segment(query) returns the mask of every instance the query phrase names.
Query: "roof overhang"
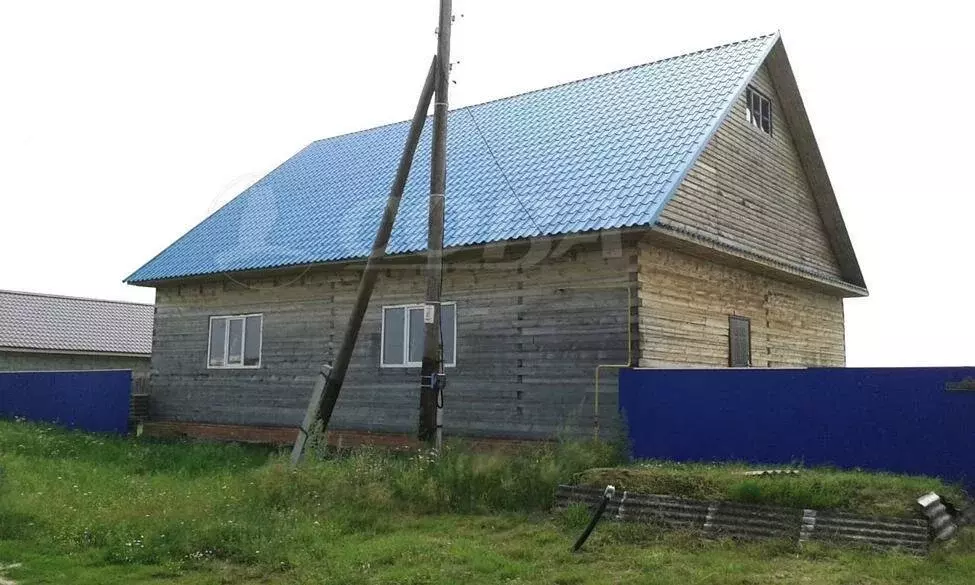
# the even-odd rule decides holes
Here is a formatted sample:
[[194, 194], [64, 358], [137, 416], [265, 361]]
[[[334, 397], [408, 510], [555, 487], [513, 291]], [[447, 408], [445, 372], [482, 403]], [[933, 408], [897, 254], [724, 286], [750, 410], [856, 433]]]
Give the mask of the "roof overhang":
[[[650, 227], [642, 225], [621, 228], [521, 238], [444, 248], [444, 260], [449, 263], [471, 262], [486, 270], [501, 270], [560, 258], [578, 249], [599, 249], [606, 258], [622, 257], [627, 242], [639, 239]], [[201, 274], [130, 283], [137, 286], [162, 287], [205, 285], [219, 279], [236, 283], [242, 286], [250, 286], [254, 281], [275, 280], [286, 283], [299, 280], [302, 274], [310, 271], [327, 270], [361, 270], [366, 260], [364, 256], [345, 259], [298, 265], [293, 265], [218, 273]], [[426, 251], [385, 255], [381, 261], [381, 268], [411, 266], [423, 271], [426, 264]]]
[[[785, 281], [805, 285], [840, 297], [860, 297], [868, 295], [866, 289], [820, 274], [803, 271], [769, 258], [762, 258], [739, 249], [729, 242], [706, 240], [698, 236], [658, 227], [645, 226], [571, 234], [511, 240], [444, 249], [446, 262], [480, 261], [485, 270], [512, 267], [522, 262], [556, 259], [579, 247], [599, 248], [606, 257], [618, 257], [624, 253], [623, 248], [643, 239], [682, 252]], [[187, 285], [201, 285], [222, 277], [250, 286], [257, 281], [271, 280], [284, 281], [298, 280], [307, 271], [352, 269], [360, 271], [366, 258], [354, 258], [339, 261], [234, 272], [230, 275], [217, 273], [146, 282], [139, 285], [161, 287]], [[425, 254], [420, 252], [385, 256], [382, 261], [384, 267], [409, 265], [421, 270], [425, 265]]]
[[684, 253], [767, 276], [774, 279], [810, 287], [832, 295], [848, 298], [865, 297], [868, 293], [866, 289], [827, 275], [801, 270], [793, 266], [740, 249], [730, 242], [677, 230], [657, 224], [648, 237], [649, 241]]
[[795, 145], [823, 221], [824, 227], [837, 261], [844, 281], [863, 292], [862, 296], [867, 294], [866, 284], [857, 259], [817, 142], [790, 63], [781, 38], [773, 45], [766, 59], [766, 66], [779, 95], [781, 110], [792, 132]]
[[18, 353], [41, 354], [72, 355], [76, 355], [98, 357], [127, 357], [148, 359], [151, 354], [147, 353], [111, 352], [104, 352], [85, 350], [59, 349], [51, 348], [34, 348], [18, 347], [0, 346], [0, 353]]

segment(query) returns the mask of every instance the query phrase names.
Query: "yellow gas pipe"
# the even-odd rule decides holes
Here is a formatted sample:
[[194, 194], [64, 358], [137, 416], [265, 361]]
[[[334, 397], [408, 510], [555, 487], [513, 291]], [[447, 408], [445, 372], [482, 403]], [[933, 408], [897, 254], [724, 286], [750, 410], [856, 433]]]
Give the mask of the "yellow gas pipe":
[[627, 363], [623, 364], [600, 364], [596, 366], [595, 373], [595, 389], [593, 422], [594, 426], [594, 440], [599, 441], [599, 407], [600, 385], [600, 370], [604, 368], [613, 368], [617, 369], [629, 367], [633, 366], [632, 343], [632, 318], [631, 314], [632, 304], [632, 291], [631, 287], [627, 286], [627, 312], [626, 316], [627, 332]]

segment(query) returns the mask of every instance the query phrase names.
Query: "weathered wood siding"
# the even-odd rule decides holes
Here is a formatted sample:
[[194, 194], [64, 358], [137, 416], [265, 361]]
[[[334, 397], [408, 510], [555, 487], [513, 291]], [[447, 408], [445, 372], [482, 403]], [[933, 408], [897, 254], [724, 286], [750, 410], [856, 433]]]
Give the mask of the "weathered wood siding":
[[727, 246], [788, 265], [799, 270], [840, 280], [840, 272], [786, 121], [779, 108], [780, 101], [764, 65], [752, 80], [751, 84], [773, 101], [773, 132], [770, 137], [745, 119], [746, 103], [743, 94], [659, 217], [659, 225], [699, 237], [706, 241]]
[[[476, 436], [553, 438], [560, 434], [581, 435], [591, 433], [593, 417], [593, 377], [597, 363], [623, 363], [627, 358], [628, 290], [635, 275], [635, 250], [611, 259], [594, 249], [575, 249], [558, 259], [500, 268], [484, 262], [448, 261], [442, 299], [457, 302], [457, 367], [448, 369], [444, 421], [446, 433]], [[151, 416], [155, 419], [255, 425], [297, 425], [303, 415], [319, 364], [333, 358], [353, 303], [359, 273], [348, 269], [318, 268], [289, 284], [269, 280], [248, 282], [249, 289], [225, 279], [199, 284], [157, 288], [151, 387]], [[377, 285], [333, 420], [333, 428], [387, 432], [414, 432], [417, 424], [419, 369], [380, 369], [381, 306], [422, 302], [425, 288], [420, 268], [399, 266], [386, 271]], [[262, 368], [256, 370], [206, 369], [209, 316], [260, 312], [264, 315]], [[604, 429], [609, 435], [617, 421], [616, 374], [605, 375], [600, 402]]]
[[751, 347], [752, 365], [758, 367], [815, 366], [845, 366], [844, 314], [842, 298], [701, 259], [693, 256], [644, 243], [639, 246], [639, 297], [640, 365], [644, 367], [723, 367], [729, 364], [729, 315], [740, 315], [751, 319]]

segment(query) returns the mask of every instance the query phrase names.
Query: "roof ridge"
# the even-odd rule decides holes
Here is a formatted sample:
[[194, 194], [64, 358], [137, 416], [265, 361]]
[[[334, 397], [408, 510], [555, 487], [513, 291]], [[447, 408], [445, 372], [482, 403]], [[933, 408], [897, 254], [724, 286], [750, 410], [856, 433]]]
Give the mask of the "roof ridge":
[[458, 111], [532, 94], [599, 78], [687, 57], [745, 43], [773, 37], [778, 33], [769, 33], [748, 38], [683, 53], [632, 65], [610, 71], [530, 90], [465, 106], [452, 111]]
[[[641, 68], [716, 50], [732, 46], [770, 38], [780, 34], [776, 32], [772, 32], [743, 39], [703, 48], [628, 66], [613, 70], [555, 84], [495, 98], [453, 109], [449, 109], [450, 112], [456, 112], [536, 93], [546, 91], [632, 70]], [[316, 144], [378, 130], [406, 123], [410, 120], [401, 120], [361, 129], [314, 140], [311, 144]]]
[[154, 303], [143, 303], [132, 301], [128, 301], [105, 299], [57, 294], [0, 289], [0, 295], [5, 294], [29, 297], [56, 298], [70, 300], [76, 300], [112, 304], [135, 305], [149, 307], [154, 307]]

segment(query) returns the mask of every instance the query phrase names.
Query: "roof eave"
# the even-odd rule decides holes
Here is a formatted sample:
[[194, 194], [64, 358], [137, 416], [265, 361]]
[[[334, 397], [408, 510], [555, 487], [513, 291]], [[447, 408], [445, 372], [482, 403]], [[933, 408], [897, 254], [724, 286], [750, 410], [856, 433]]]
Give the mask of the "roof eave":
[[766, 58], [766, 65], [780, 99], [781, 110], [792, 133], [795, 146], [818, 207], [824, 226], [843, 278], [848, 283], [866, 294], [867, 287], [832, 186], [792, 69], [781, 38], [778, 38]]
[[[171, 286], [209, 281], [222, 276], [240, 278], [262, 277], [270, 275], [292, 274], [297, 272], [330, 267], [356, 265], [360, 265], [367, 260], [367, 256], [355, 256], [295, 264], [268, 266], [218, 272], [198, 273], [135, 281], [125, 281], [130, 285], [148, 287]], [[606, 234], [616, 232], [623, 234], [642, 231], [648, 229], [649, 225], [640, 224], [581, 231], [497, 240], [493, 240], [454, 246], [444, 247], [445, 258], [449, 258], [456, 254], [460, 254], [498, 246], [520, 246], [529, 245], [533, 242], [547, 242], [554, 247], [559, 241], [590, 242], [602, 237]], [[407, 261], [411, 258], [423, 258], [426, 250], [413, 250], [405, 252], [388, 253], [381, 258], [381, 262]]]
[[723, 262], [737, 265], [757, 273], [765, 274], [776, 279], [800, 283], [843, 298], [867, 297], [869, 293], [866, 288], [826, 275], [803, 270], [791, 265], [741, 249], [728, 242], [719, 240], [708, 236], [675, 229], [661, 224], [655, 224], [647, 236], [679, 250], [693, 255], [719, 259]]
[[85, 349], [48, 348], [36, 347], [11, 346], [0, 346], [0, 352], [13, 353], [47, 354], [62, 355], [80, 355], [96, 357], [122, 357], [143, 358], [147, 359], [151, 356], [151, 352], [104, 351]]

